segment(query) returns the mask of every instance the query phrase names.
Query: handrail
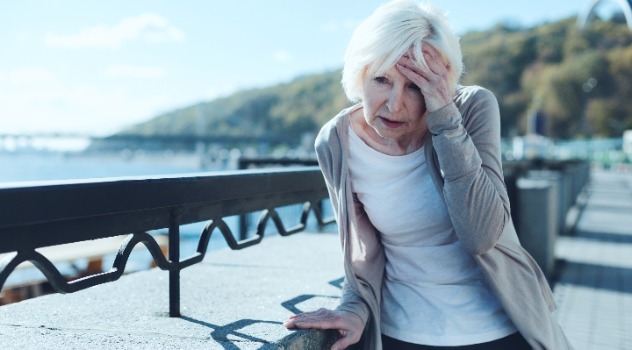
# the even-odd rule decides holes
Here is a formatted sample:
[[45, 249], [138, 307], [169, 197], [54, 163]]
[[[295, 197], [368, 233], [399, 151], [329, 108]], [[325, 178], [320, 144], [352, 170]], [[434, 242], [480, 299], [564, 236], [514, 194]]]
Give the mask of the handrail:
[[[237, 169], [242, 170], [267, 167], [292, 166], [315, 166], [319, 164], [315, 158], [310, 159], [292, 158], [284, 157], [286, 158], [268, 157], [239, 157], [237, 165]], [[241, 214], [239, 217], [239, 238], [244, 239], [248, 236], [249, 218], [249, 214]], [[322, 203], [319, 204], [314, 210], [322, 210]]]
[[[321, 172], [316, 166], [288, 169], [262, 170], [248, 170], [147, 178], [133, 177], [35, 183], [0, 184], [0, 253], [10, 253], [0, 264], [0, 290], [17, 265], [25, 261], [33, 263], [48, 279], [56, 292], [71, 293], [103, 283], [117, 280], [123, 274], [127, 260], [134, 246], [142, 242], [148, 249], [160, 269], [170, 271], [170, 317], [180, 316], [179, 295], [179, 275], [181, 270], [203, 260], [212, 233], [218, 229], [231, 249], [241, 249], [258, 243], [263, 239], [266, 221], [272, 219], [280, 235], [290, 235], [304, 230], [309, 212], [313, 212], [320, 226], [333, 222], [333, 218], [325, 219], [318, 204], [329, 196]], [[67, 282], [52, 263], [34, 249], [49, 246], [115, 236], [123, 234], [130, 234], [119, 250], [110, 271]], [[222, 218], [262, 210], [255, 234], [249, 238], [237, 240]], [[180, 225], [209, 221], [200, 237], [197, 250], [192, 256], [180, 259]], [[303, 209], [299, 224], [289, 229], [285, 228], [275, 209], [283, 206], [303, 203]], [[169, 257], [164, 256], [154, 238], [146, 232], [165, 228], [169, 230]]]

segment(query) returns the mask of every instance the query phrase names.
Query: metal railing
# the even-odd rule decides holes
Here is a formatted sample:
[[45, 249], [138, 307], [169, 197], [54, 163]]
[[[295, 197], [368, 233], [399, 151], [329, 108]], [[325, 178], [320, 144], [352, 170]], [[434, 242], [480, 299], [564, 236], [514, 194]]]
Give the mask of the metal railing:
[[[270, 157], [240, 157], [237, 163], [237, 169], [241, 170], [274, 167], [301, 166], [317, 166], [318, 164], [316, 159], [279, 158]], [[249, 213], [244, 213], [239, 216], [239, 238], [244, 239], [248, 237], [248, 229], [250, 225]], [[322, 202], [319, 202], [318, 209], [322, 211]]]
[[[169, 271], [169, 312], [172, 317], [180, 317], [180, 270], [203, 261], [211, 235], [216, 229], [220, 231], [230, 248], [236, 250], [254, 245], [262, 241], [268, 219], [272, 220], [279, 234], [287, 236], [304, 230], [310, 212], [314, 213], [319, 227], [333, 222], [333, 218], [325, 219], [318, 204], [329, 196], [320, 170], [316, 166], [289, 169], [253, 170], [155, 178], [119, 178], [68, 182], [62, 181], [39, 184], [0, 184], [0, 253], [10, 253], [0, 263], [0, 292], [10, 274], [23, 262], [29, 261], [43, 273], [57, 293], [71, 293], [100, 284], [117, 280], [123, 275], [131, 250], [140, 243], [144, 244], [160, 269]], [[70, 281], [64, 277], [50, 260], [35, 250], [44, 247], [116, 236], [129, 233], [128, 238], [123, 242], [109, 271]], [[237, 240], [223, 218], [262, 210], [254, 235]], [[208, 221], [200, 236], [197, 249], [193, 255], [180, 259], [180, 225]], [[298, 224], [287, 229], [274, 208], [303, 203], [303, 210]], [[169, 238], [168, 257], [164, 255], [150, 231], [168, 228]]]

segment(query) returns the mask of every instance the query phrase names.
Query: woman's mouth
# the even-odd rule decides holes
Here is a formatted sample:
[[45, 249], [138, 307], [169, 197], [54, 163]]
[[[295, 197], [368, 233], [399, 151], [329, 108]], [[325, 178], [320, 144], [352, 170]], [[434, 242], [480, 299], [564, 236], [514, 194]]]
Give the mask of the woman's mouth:
[[383, 117], [379, 117], [379, 118], [384, 125], [389, 128], [396, 128], [404, 124], [403, 122], [389, 120], [389, 119]]

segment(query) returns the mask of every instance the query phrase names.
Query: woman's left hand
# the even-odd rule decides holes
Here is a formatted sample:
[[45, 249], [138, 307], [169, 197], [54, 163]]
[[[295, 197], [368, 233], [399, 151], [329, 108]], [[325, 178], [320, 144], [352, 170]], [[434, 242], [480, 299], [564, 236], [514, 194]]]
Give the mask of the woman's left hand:
[[432, 112], [445, 106], [451, 102], [455, 93], [450, 86], [449, 79], [450, 65], [445, 63], [436, 49], [426, 43], [423, 47], [422, 52], [426, 61], [428, 68], [417, 66], [410, 58], [410, 53], [401, 57], [396, 66], [400, 73], [407, 77], [411, 81], [419, 87], [424, 97], [426, 106], [428, 112]]
[[293, 315], [284, 324], [286, 328], [291, 329], [297, 328], [300, 329], [319, 329], [323, 330], [330, 329], [334, 329], [339, 332], [340, 337], [332, 346], [330, 350], [342, 350], [353, 344], [357, 343], [360, 339], [364, 328], [364, 323], [360, 317], [353, 313], [344, 311], [332, 310], [321, 308], [319, 310]]

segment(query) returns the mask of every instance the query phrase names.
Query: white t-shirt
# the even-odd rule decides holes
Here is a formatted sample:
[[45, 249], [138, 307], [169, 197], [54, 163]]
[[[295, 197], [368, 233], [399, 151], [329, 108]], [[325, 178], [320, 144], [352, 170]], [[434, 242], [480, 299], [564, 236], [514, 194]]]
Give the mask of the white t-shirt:
[[456, 236], [445, 204], [430, 175], [423, 148], [404, 156], [390, 156], [375, 150], [362, 141], [354, 131], [350, 129], [350, 171], [352, 191], [356, 193], [373, 225], [378, 229], [386, 257], [385, 278], [382, 288], [381, 317], [382, 333], [396, 339], [412, 343], [439, 346], [456, 346], [482, 343], [502, 338], [515, 332], [515, 328], [483, 277], [479, 268], [472, 256], [464, 250]]

